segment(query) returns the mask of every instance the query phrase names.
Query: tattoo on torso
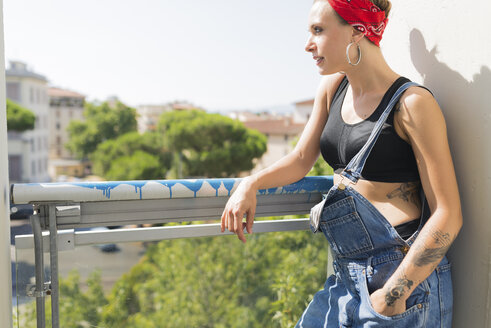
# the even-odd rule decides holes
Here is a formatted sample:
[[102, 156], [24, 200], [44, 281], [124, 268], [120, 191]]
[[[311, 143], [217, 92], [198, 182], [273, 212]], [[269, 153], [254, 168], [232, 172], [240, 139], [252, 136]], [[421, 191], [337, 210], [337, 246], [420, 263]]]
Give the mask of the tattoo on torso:
[[403, 183], [396, 189], [387, 194], [388, 199], [400, 198], [406, 202], [410, 202], [419, 207], [420, 205], [419, 190], [420, 186], [420, 182], [406, 182], [408, 183]]

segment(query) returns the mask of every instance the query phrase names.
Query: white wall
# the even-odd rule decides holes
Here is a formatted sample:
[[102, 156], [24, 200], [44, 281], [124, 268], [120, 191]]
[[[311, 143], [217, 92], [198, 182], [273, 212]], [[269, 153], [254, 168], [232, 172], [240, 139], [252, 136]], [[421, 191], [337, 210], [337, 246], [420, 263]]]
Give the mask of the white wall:
[[429, 87], [435, 95], [445, 115], [449, 140], [459, 185], [464, 217], [464, 226], [449, 252], [449, 259], [453, 262], [454, 300], [454, 312], [453, 327], [491, 327], [491, 294], [490, 290], [491, 260], [491, 200], [491, 175], [490, 171], [491, 155], [491, 46], [488, 29], [489, 25], [487, 16], [491, 13], [491, 0], [479, 0], [470, 2], [453, 0], [437, 1], [410, 0], [412, 1], [394, 0], [388, 26], [381, 44], [384, 53], [389, 63], [397, 72]]
[[3, 0], [0, 0], [0, 105], [0, 194], [0, 288], [1, 291], [0, 296], [0, 326], [7, 328], [12, 327], [12, 297], [11, 293], [12, 289], [11, 272], [10, 241], [9, 199], [8, 164], [7, 137], [6, 110], [5, 79], [5, 70], [3, 20]]

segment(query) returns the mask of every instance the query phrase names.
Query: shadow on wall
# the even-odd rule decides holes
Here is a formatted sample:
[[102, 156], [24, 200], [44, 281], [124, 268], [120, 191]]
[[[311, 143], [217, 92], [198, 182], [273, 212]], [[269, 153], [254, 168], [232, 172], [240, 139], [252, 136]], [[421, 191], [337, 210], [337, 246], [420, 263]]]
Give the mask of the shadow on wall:
[[[452, 153], [459, 186], [465, 186], [467, 193], [461, 193], [463, 205], [472, 203], [464, 201], [473, 198], [473, 204], [479, 203], [484, 205], [488, 200], [488, 195], [482, 192], [486, 190], [491, 155], [491, 146], [486, 144], [491, 122], [491, 111], [489, 107], [491, 100], [491, 71], [489, 67], [482, 66], [480, 72], [474, 75], [471, 82], [467, 81], [462, 75], [437, 59], [437, 46], [428, 51], [422, 32], [414, 28], [410, 34], [410, 51], [413, 64], [424, 80], [424, 85], [432, 90], [445, 115], [450, 146]], [[468, 170], [468, 161], [473, 161], [473, 170]], [[460, 140], [465, 137], [465, 142]]]
[[[489, 192], [491, 152], [490, 135], [491, 111], [489, 107], [491, 100], [491, 71], [489, 67], [482, 66], [479, 73], [475, 74], [470, 82], [456, 71], [437, 59], [437, 47], [428, 50], [422, 32], [414, 28], [410, 34], [410, 51], [413, 64], [424, 80], [424, 85], [431, 89], [443, 111], [446, 120], [448, 137], [457, 176], [464, 217], [464, 225], [456, 241], [448, 253], [450, 261], [455, 263], [453, 270], [454, 300], [463, 299], [471, 301], [466, 305], [458, 303], [461, 307], [454, 307], [454, 327], [462, 327], [469, 315], [478, 315], [484, 327], [483, 313], [465, 313], [466, 309], [479, 309], [486, 301], [489, 285], [468, 283], [469, 271], [463, 268], [472, 268], [473, 278], [481, 280], [488, 276], [488, 269], [483, 263], [489, 259], [489, 253], [483, 242], [488, 240]], [[472, 256], [463, 252], [473, 252]]]

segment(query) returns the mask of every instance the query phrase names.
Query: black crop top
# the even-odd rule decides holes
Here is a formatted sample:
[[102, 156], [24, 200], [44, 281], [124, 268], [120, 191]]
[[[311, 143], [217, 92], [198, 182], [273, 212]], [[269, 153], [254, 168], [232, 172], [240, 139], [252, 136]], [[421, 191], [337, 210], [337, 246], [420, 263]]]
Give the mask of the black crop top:
[[[345, 75], [334, 95], [330, 106], [328, 119], [320, 139], [320, 149], [323, 157], [336, 173], [340, 173], [368, 140], [371, 131], [393, 95], [400, 86], [410, 80], [404, 77], [399, 77], [386, 92], [377, 108], [366, 120], [353, 124], [348, 124], [344, 122], [341, 116], [342, 105], [349, 83]], [[411, 146], [397, 134], [394, 128], [394, 110], [392, 110], [367, 160], [362, 173], [362, 178], [367, 180], [385, 182], [405, 182], [420, 180], [415, 157]]]

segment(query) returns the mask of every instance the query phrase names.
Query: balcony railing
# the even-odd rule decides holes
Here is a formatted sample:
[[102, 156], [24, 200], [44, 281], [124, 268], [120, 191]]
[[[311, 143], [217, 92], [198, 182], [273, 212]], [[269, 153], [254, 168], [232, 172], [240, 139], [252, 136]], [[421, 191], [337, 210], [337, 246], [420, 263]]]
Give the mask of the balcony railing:
[[[231, 232], [220, 233], [220, 223], [177, 226], [167, 226], [144, 228], [120, 229], [101, 231], [75, 231], [76, 228], [149, 224], [203, 220], [218, 220], [228, 199], [238, 185], [241, 179], [199, 179], [195, 180], [164, 180], [76, 183], [37, 183], [12, 185], [11, 200], [14, 204], [34, 204], [35, 212], [31, 219], [33, 235], [15, 236], [16, 249], [34, 249], [35, 257], [35, 284], [29, 294], [36, 299], [36, 315], [37, 327], [45, 327], [45, 300], [48, 294], [51, 298], [51, 313], [52, 327], [59, 328], [59, 306], [58, 251], [74, 249], [76, 246], [97, 244], [138, 241], [152, 241], [170, 239], [225, 235]], [[297, 182], [286, 186], [258, 191], [256, 217], [264, 217], [286, 215], [301, 215], [309, 213], [311, 207], [322, 199], [322, 194], [327, 192], [333, 183], [332, 177], [307, 177]], [[254, 225], [254, 233], [299, 230], [309, 229], [309, 218], [265, 221], [257, 221]], [[49, 252], [49, 263], [52, 281], [46, 281], [44, 269], [44, 252]]]

